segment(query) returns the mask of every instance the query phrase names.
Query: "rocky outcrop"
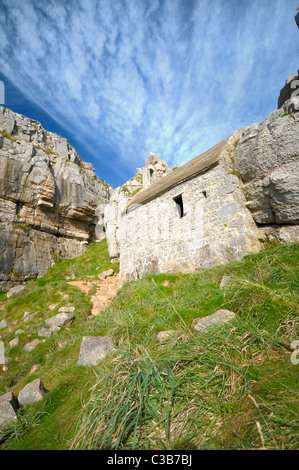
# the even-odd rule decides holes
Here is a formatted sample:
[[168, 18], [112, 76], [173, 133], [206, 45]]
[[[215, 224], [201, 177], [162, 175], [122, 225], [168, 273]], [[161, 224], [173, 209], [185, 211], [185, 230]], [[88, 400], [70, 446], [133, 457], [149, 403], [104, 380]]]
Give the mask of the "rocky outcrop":
[[299, 5], [296, 10], [296, 12], [295, 21], [299, 29]]
[[298, 75], [294, 73], [293, 73], [286, 79], [285, 86], [281, 89], [280, 94], [278, 100], [278, 109], [279, 109], [283, 106], [285, 102], [293, 97], [298, 96], [299, 92], [299, 72]]
[[234, 160], [235, 168], [239, 173], [244, 185], [244, 191], [247, 202], [247, 206], [258, 226], [262, 226], [262, 231], [265, 235], [270, 233], [281, 242], [290, 242], [298, 240], [299, 209], [299, 189], [298, 185], [299, 175], [299, 96], [295, 96], [285, 102], [281, 108], [275, 111], [262, 122], [250, 126], [245, 129], [236, 149]]
[[110, 188], [98, 180], [91, 164], [83, 162], [66, 139], [43, 129], [40, 123], [15, 113], [6, 108], [0, 107], [0, 289], [7, 289], [28, 279], [43, 275], [57, 258], [70, 258], [81, 255], [90, 242], [104, 237], [99, 222], [103, 208], [109, 200]]

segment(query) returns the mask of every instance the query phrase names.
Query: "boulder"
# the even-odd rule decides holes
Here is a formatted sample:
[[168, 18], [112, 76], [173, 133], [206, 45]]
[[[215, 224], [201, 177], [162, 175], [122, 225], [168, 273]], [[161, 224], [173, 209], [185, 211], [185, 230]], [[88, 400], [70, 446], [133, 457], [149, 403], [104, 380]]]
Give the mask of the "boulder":
[[198, 318], [193, 321], [193, 326], [197, 331], [205, 330], [206, 328], [220, 324], [226, 323], [233, 319], [236, 315], [235, 313], [225, 309], [221, 309], [208, 316], [202, 318]]
[[19, 338], [17, 337], [15, 338], [8, 343], [10, 348], [12, 348], [18, 345], [19, 341]]
[[43, 337], [51, 338], [50, 337], [52, 336], [53, 332], [51, 329], [47, 328], [40, 328], [38, 332], [38, 336]]
[[73, 313], [75, 311], [75, 307], [71, 305], [69, 305], [61, 307], [57, 310], [61, 313]]
[[113, 342], [111, 338], [107, 336], [100, 336], [96, 337], [88, 336], [83, 338], [81, 344], [79, 356], [78, 360], [77, 365], [96, 365], [98, 362], [106, 357], [106, 355], [114, 350], [114, 346]]
[[22, 294], [23, 293], [27, 290], [26, 286], [22, 285], [18, 285], [10, 289], [7, 293], [7, 298], [9, 298], [13, 296]]
[[29, 322], [35, 317], [38, 312], [32, 313], [33, 314], [28, 314], [28, 312], [25, 312], [24, 320], [25, 322]]
[[24, 349], [25, 351], [30, 352], [40, 343], [40, 340], [36, 339], [32, 341], [25, 344]]
[[76, 316], [72, 313], [67, 313], [63, 312], [56, 315], [45, 320], [46, 325], [50, 327], [50, 328], [55, 326], [56, 327], [68, 326], [72, 324]]
[[17, 420], [17, 410], [19, 406], [18, 400], [17, 399], [12, 392], [8, 392], [0, 397], [0, 427], [2, 427], [10, 424], [14, 424]]
[[19, 405], [23, 407], [24, 406], [31, 404], [38, 401], [42, 399], [44, 395], [48, 392], [44, 386], [41, 380], [38, 378], [28, 384], [23, 388], [20, 391], [18, 397]]
[[7, 326], [7, 321], [4, 319], [0, 321], [0, 329], [6, 328]]
[[98, 274], [98, 277], [101, 281], [108, 277], [112, 276], [114, 275], [114, 271], [113, 269], [109, 269], [109, 270], [104, 271]]

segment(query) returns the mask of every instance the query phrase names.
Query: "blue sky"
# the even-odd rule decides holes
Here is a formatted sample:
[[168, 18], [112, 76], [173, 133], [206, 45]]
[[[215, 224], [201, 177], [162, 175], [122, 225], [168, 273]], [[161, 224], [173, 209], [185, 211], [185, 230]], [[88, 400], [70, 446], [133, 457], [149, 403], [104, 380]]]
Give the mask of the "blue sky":
[[0, 0], [0, 78], [5, 84], [5, 105], [17, 112], [40, 121], [46, 129], [66, 137], [83, 159], [93, 164], [99, 177], [116, 187], [134, 175], [137, 167], [142, 167], [149, 152], [153, 152], [165, 160], [170, 167], [182, 165], [242, 127], [262, 120], [276, 108], [278, 96], [287, 76], [298, 70], [299, 32], [294, 19], [299, 0], [18, 0]]

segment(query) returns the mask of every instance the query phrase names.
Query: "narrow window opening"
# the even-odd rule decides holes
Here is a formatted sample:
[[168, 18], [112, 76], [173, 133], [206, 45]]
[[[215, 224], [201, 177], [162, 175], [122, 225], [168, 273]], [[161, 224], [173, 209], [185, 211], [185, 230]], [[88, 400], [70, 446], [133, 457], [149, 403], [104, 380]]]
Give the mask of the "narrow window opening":
[[175, 196], [174, 201], [175, 201], [177, 210], [180, 218], [184, 217], [184, 211], [182, 195], [180, 195], [176, 197]]
[[208, 192], [204, 191], [202, 193], [205, 198], [207, 197], [207, 193]]
[[149, 169], [150, 177], [152, 177], [154, 172], [154, 170], [153, 169]]

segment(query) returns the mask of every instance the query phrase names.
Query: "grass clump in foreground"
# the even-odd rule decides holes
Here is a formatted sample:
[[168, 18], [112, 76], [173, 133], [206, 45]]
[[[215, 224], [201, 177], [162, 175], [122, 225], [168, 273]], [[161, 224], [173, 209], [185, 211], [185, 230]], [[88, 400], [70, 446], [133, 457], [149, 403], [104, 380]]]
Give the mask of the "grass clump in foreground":
[[[149, 275], [139, 281], [128, 283], [123, 287], [108, 308], [98, 316], [87, 320], [90, 309], [88, 298], [64, 281], [71, 271], [74, 279], [95, 274], [109, 267], [105, 242], [101, 242], [78, 259], [59, 263], [44, 277], [34, 282], [27, 295], [32, 296], [32, 302], [43, 295], [48, 304], [57, 294], [56, 290], [67, 292], [78, 313], [75, 321], [69, 330], [60, 331], [33, 353], [34, 357], [9, 354], [22, 360], [22, 373], [19, 365], [11, 371], [9, 380], [5, 379], [0, 393], [17, 388], [39, 376], [50, 391], [42, 401], [24, 409], [17, 429], [3, 436], [3, 447], [23, 449], [33, 448], [112, 449], [294, 449], [298, 448], [298, 366], [291, 363], [290, 343], [298, 337], [298, 245], [269, 247], [258, 254], [245, 257], [242, 261], [188, 275], [176, 274]], [[94, 367], [76, 367], [80, 344], [83, 335], [110, 335], [116, 346], [116, 352]], [[235, 312], [238, 316], [230, 323], [197, 333], [192, 327], [193, 319], [213, 313], [220, 308], [226, 308]], [[0, 303], [16, 318], [20, 318], [18, 302], [29, 301], [26, 293], [14, 302], [14, 308], [0, 296]], [[161, 343], [156, 340], [158, 331], [175, 330], [172, 338]], [[222, 274], [231, 274], [231, 285], [224, 291], [219, 289]], [[40, 368], [28, 376], [30, 367], [38, 362]], [[33, 336], [36, 327], [33, 323], [31, 329]]]

